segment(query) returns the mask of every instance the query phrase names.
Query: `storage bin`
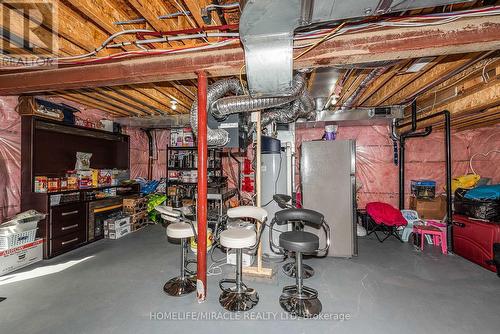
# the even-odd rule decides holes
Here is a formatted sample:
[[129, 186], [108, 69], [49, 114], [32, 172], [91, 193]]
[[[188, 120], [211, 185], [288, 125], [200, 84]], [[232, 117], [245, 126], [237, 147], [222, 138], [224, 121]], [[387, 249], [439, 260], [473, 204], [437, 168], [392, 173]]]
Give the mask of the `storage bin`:
[[11, 233], [4, 231], [4, 233], [0, 235], [0, 250], [4, 250], [20, 246], [29, 243], [34, 242], [36, 235], [37, 228], [33, 229], [14, 233]]

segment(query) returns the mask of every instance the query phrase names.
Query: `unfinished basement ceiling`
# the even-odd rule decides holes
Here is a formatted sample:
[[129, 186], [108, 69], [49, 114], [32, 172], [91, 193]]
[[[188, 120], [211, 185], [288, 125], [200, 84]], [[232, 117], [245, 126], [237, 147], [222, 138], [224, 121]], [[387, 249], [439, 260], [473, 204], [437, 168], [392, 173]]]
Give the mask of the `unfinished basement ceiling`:
[[[211, 26], [229, 25], [237, 29], [239, 8], [214, 11], [211, 16], [211, 22], [208, 26], [201, 17], [201, 9], [214, 2], [223, 5], [234, 1], [184, 0], [98, 0], [57, 0], [59, 26], [57, 30], [59, 49], [57, 56], [63, 57], [84, 54], [92, 51], [111, 35], [126, 29], [146, 29], [152, 31], [176, 31]], [[63, 97], [71, 101], [75, 101], [92, 108], [97, 108], [115, 115], [149, 115], [187, 113], [196, 94], [196, 83], [188, 80], [131, 85], [122, 85], [92, 89], [84, 89], [48, 92], [48, 94]], [[205, 43], [204, 39], [191, 39], [165, 43], [150, 43], [140, 46], [151, 51], [173, 47], [192, 47]], [[38, 5], [23, 4], [15, 11], [10, 11], [12, 20], [20, 27], [28, 21], [35, 22], [39, 19], [35, 16], [27, 17], [21, 9], [37, 7], [43, 15], [43, 8]], [[110, 56], [125, 51], [138, 50], [134, 45], [112, 48], [106, 48], [99, 52], [99, 56]], [[134, 41], [136, 37], [132, 35], [123, 35], [114, 40], [115, 44], [121, 42]], [[48, 39], [51, 32], [50, 27], [41, 26], [42, 36]], [[2, 3], [0, 6], [10, 9], [15, 9], [10, 3]], [[22, 35], [22, 32], [10, 31], [13, 35]], [[12, 71], [3, 69], [3, 73], [12, 73]], [[216, 39], [208, 38], [209, 43]], [[31, 50], [27, 49], [25, 53], [29, 54]]]
[[[444, 108], [461, 110], [454, 117], [457, 126], [464, 124], [474, 126], [498, 122], [499, 69], [498, 53], [488, 51], [432, 57], [423, 57], [385, 62], [354, 64], [338, 66], [338, 79], [332, 90], [331, 109], [336, 110], [364, 107], [374, 107], [392, 105], [409, 105], [417, 95], [420, 112], [427, 113]], [[102, 0], [97, 2], [92, 0], [59, 0], [58, 4], [59, 16], [58, 38], [59, 42], [59, 56], [73, 56], [92, 51], [111, 35], [126, 29], [146, 29], [158, 32], [169, 32], [204, 27], [226, 25], [224, 32], [237, 32], [240, 13], [239, 8], [230, 8], [212, 13], [210, 25], [206, 24], [201, 15], [201, 9], [213, 3], [222, 5], [234, 3], [234, 1], [152, 0]], [[188, 79], [133, 84], [114, 84], [110, 86], [54, 90], [42, 93], [48, 96], [56, 96], [107, 112], [114, 116], [138, 116], [187, 114], [196, 94], [196, 81]], [[435, 13], [443, 13], [495, 5], [497, 1], [474, 1], [466, 3], [415, 10], [396, 14], [402, 16], [414, 16]], [[121, 52], [137, 50], [137, 46], [125, 44], [140, 38], [150, 38], [151, 36], [122, 35], [114, 40], [115, 48], [105, 48], [99, 52], [99, 56], [111, 57]], [[163, 43], [148, 43], [141, 46], [151, 51], [159, 49], [199, 47], [208, 43], [202, 37]], [[0, 69], [0, 74], [20, 73], [26, 70]], [[20, 12], [15, 19], [21, 24], [29, 19]], [[208, 42], [213, 43], [218, 38], [209, 38]], [[170, 17], [161, 19], [160, 15]]]

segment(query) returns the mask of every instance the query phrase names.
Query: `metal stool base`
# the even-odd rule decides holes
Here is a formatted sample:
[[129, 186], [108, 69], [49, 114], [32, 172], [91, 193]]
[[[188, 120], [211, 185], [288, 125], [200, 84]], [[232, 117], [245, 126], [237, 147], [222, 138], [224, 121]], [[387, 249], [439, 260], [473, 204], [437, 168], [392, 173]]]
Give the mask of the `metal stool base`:
[[233, 312], [242, 311], [246, 311], [252, 309], [258, 303], [259, 299], [258, 293], [252, 288], [248, 288], [244, 291], [240, 292], [228, 290], [222, 292], [219, 298], [219, 301], [222, 307], [227, 310]]
[[298, 293], [296, 286], [288, 286], [283, 289], [283, 292], [279, 300], [281, 306], [284, 310], [292, 315], [305, 318], [309, 318], [319, 314], [322, 309], [322, 305], [320, 301], [317, 297], [317, 291], [311, 288], [307, 287], [303, 287], [302, 293]]
[[164, 292], [171, 296], [182, 296], [190, 293], [196, 290], [196, 283], [193, 277], [186, 277], [184, 278], [180, 277], [176, 277], [171, 279], [165, 284], [163, 288]]
[[[288, 276], [294, 278], [296, 277], [296, 265], [295, 261], [284, 264], [282, 268], [284, 273]], [[314, 269], [310, 266], [306, 264], [302, 264], [303, 270], [303, 279], [311, 278], [314, 274]]]

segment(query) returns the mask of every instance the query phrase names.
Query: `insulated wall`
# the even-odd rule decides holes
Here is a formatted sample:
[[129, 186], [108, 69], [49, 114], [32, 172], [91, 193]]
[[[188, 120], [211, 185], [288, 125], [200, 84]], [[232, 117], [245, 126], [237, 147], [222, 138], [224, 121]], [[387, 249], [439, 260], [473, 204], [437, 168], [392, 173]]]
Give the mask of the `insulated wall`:
[[0, 97], [0, 222], [20, 211], [20, 185], [21, 163], [21, 130], [20, 117], [15, 110], [17, 103], [17, 96], [10, 96], [8, 97]]
[[[361, 188], [358, 193], [358, 207], [363, 207], [370, 201], [381, 201], [397, 206], [398, 202], [398, 168], [394, 161], [394, 150], [393, 143], [389, 136], [389, 127], [383, 126], [363, 126], [347, 127], [339, 126], [337, 139], [355, 139], [357, 145], [356, 168], [356, 176]], [[406, 201], [408, 206], [410, 190], [410, 179], [433, 179], [437, 181], [437, 191], [444, 192], [445, 178], [445, 164], [444, 135], [443, 131], [437, 131], [427, 137], [408, 139], [406, 146], [406, 181], [405, 185]], [[496, 126], [458, 132], [452, 131], [452, 173], [454, 177], [470, 172], [469, 163], [470, 157], [476, 153], [486, 153], [494, 149], [500, 150], [500, 124]], [[473, 160], [472, 165], [475, 171], [482, 176], [492, 178], [493, 183], [500, 183], [500, 154], [493, 152], [486, 156], [476, 156]], [[302, 128], [296, 130], [296, 144], [300, 156], [300, 144], [304, 141], [321, 139], [325, 130], [321, 126], [317, 128]], [[325, 186], [334, 186], [334, 181], [325, 181]]]
[[[144, 131], [138, 128], [126, 128], [124, 132], [130, 136], [130, 158], [131, 178], [133, 179], [139, 177], [147, 178], [148, 170], [149, 151], [148, 146], [148, 138]], [[166, 158], [167, 146], [170, 140], [170, 131], [164, 130], [152, 130], [153, 144], [153, 159], [152, 163], [153, 167], [153, 179], [159, 179], [166, 176]]]

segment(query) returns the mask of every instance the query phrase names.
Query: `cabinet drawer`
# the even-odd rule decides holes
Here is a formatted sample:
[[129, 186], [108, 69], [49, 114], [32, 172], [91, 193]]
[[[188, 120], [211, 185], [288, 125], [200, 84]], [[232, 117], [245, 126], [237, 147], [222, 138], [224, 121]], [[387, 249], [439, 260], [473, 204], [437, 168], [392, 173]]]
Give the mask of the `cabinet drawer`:
[[51, 256], [57, 255], [65, 252], [77, 247], [86, 241], [86, 235], [85, 230], [80, 230], [63, 236], [51, 239], [50, 243], [51, 247]]
[[51, 221], [50, 229], [51, 233], [49, 237], [54, 238], [68, 234], [73, 233], [80, 230], [85, 230], [86, 212], [84, 204], [70, 204], [54, 208], [51, 211]]

